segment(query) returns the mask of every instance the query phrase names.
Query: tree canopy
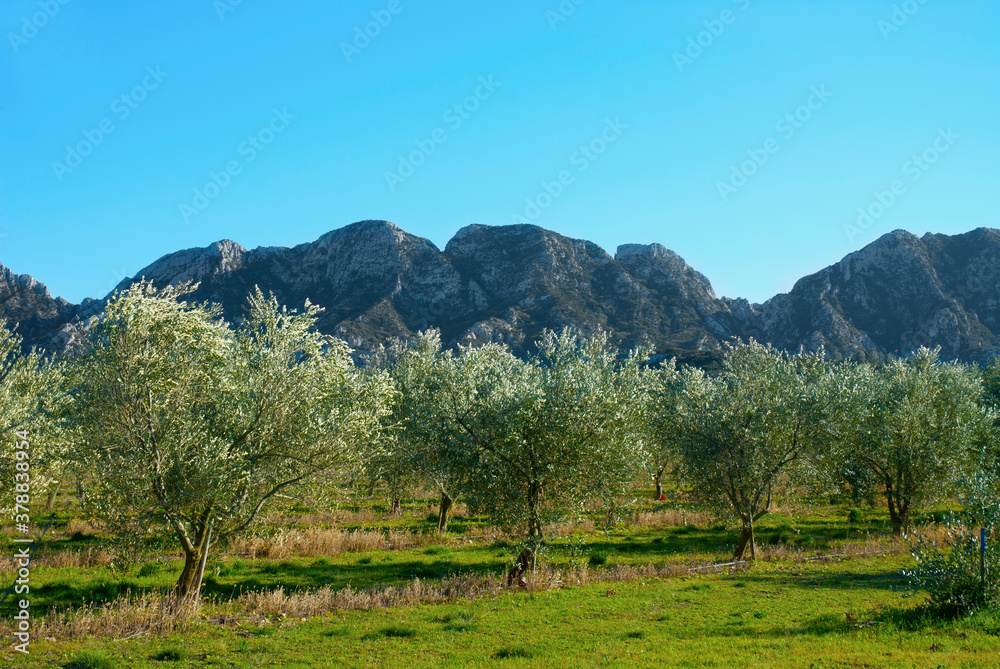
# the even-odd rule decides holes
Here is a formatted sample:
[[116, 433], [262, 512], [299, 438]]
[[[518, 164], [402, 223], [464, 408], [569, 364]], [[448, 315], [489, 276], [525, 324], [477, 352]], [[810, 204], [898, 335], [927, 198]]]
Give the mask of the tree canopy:
[[142, 537], [151, 526], [164, 525], [175, 535], [185, 554], [185, 566], [175, 589], [179, 599], [197, 592], [210, 546], [250, 527], [269, 499], [313, 482], [316, 476], [350, 464], [357, 458], [360, 442], [374, 436], [391, 394], [385, 377], [356, 375], [345, 343], [319, 334], [312, 329], [318, 309], [307, 303], [303, 313], [291, 312], [257, 290], [249, 299], [246, 319], [237, 331], [222, 321], [216, 308], [186, 303], [181, 298], [191, 287], [157, 289], [145, 282], [113, 297], [103, 314], [90, 328], [81, 354], [70, 361], [66, 382], [71, 405], [65, 416], [79, 432], [73, 457], [93, 473], [94, 485], [88, 498], [91, 510], [118, 534]]

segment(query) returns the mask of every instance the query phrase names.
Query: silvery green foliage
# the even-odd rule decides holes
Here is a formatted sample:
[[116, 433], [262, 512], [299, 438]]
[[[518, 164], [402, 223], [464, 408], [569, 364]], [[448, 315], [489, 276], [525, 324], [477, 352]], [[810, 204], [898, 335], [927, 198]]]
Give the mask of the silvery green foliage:
[[[951, 612], [968, 612], [984, 606], [1000, 603], [1000, 481], [994, 471], [984, 470], [960, 484], [959, 501], [963, 510], [950, 513], [944, 521], [945, 538], [942, 545], [935, 545], [918, 531], [911, 541], [911, 552], [917, 563], [916, 567], [903, 571], [912, 588], [929, 592], [931, 605]], [[980, 531], [984, 527], [987, 533], [986, 554], [986, 581], [982, 581], [980, 545]]]
[[941, 363], [938, 351], [923, 348], [908, 359], [893, 361], [882, 367], [858, 366], [851, 375], [853, 399], [849, 401], [841, 442], [845, 466], [869, 471], [886, 501], [895, 534], [900, 534], [907, 525], [912, 511], [921, 505], [945, 498], [954, 482], [971, 469], [970, 446], [983, 438], [988, 413], [980, 406], [981, 384], [975, 371], [960, 363]]
[[450, 377], [440, 390], [438, 402], [448, 415], [442, 425], [449, 430], [457, 463], [464, 468], [463, 485], [470, 510], [488, 515], [496, 525], [521, 532], [527, 539], [520, 567], [531, 568], [542, 542], [544, 522], [584, 511], [585, 503], [596, 498], [609, 501], [622, 496], [647, 457], [636, 430], [645, 404], [645, 352], [635, 352], [622, 361], [603, 333], [585, 340], [566, 330], [561, 333], [546, 332], [538, 344], [538, 353], [521, 360], [502, 347], [490, 344], [477, 348], [465, 348], [446, 366]]
[[373, 360], [373, 367], [387, 370], [397, 394], [386, 423], [393, 429], [386, 430], [380, 443], [372, 445], [366, 463], [368, 474], [383, 481], [390, 488], [390, 494], [397, 497], [405, 490], [418, 484], [429, 483], [439, 492], [453, 497], [458, 494], [462, 468], [456, 464], [456, 457], [447, 423], [447, 412], [441, 404], [445, 386], [451, 378], [454, 361], [451, 351], [442, 350], [439, 330], [432, 330], [418, 334], [413, 340], [397, 340]]
[[39, 405], [43, 392], [47, 386], [45, 368], [35, 351], [26, 354], [21, 351], [22, 338], [8, 328], [6, 321], [0, 321], [0, 475], [4, 484], [0, 493], [0, 507], [5, 509], [13, 504], [14, 458], [15, 431], [28, 429], [31, 444], [32, 468], [31, 475], [32, 487], [36, 495], [43, 495], [44, 471], [40, 466], [36, 453], [41, 453], [43, 442], [37, 428], [39, 424]]
[[1000, 356], [996, 356], [982, 371], [983, 393], [981, 404], [991, 412], [992, 420], [988, 421], [990, 429], [985, 433], [986, 463], [1000, 469]]
[[653, 482], [659, 484], [667, 471], [680, 469], [682, 456], [681, 439], [680, 404], [683, 398], [688, 371], [677, 370], [676, 360], [670, 359], [647, 376], [648, 388], [648, 405], [645, 419], [641, 424], [648, 456], [646, 467]]
[[740, 559], [747, 547], [755, 558], [754, 523], [769, 512], [774, 493], [784, 479], [801, 475], [806, 455], [832, 440], [836, 430], [829, 398], [837, 394], [837, 382], [823, 358], [822, 352], [792, 356], [751, 340], [749, 344], [740, 343], [727, 348], [722, 372], [715, 378], [695, 369], [682, 370], [680, 380], [684, 389], [677, 410], [677, 438], [682, 457], [684, 478], [698, 497], [724, 511], [735, 513], [742, 526], [742, 534], [734, 555]]
[[983, 398], [983, 403], [987, 406], [995, 410], [1000, 411], [1000, 356], [996, 356], [982, 370], [983, 389], [984, 393]]
[[287, 310], [257, 290], [249, 299], [246, 319], [238, 330], [230, 329], [214, 308], [181, 301], [190, 286], [158, 290], [142, 282], [115, 296], [91, 327], [82, 353], [68, 364], [67, 385], [70, 401], [65, 417], [79, 437], [71, 456], [91, 473], [90, 510], [121, 536], [142, 536], [151, 528], [166, 526], [182, 545], [189, 562], [202, 560], [211, 544], [248, 528], [268, 501], [279, 493], [288, 494], [319, 482], [318, 477], [352, 465], [358, 458], [360, 443], [376, 435], [391, 391], [384, 375], [357, 375], [345, 344], [312, 330], [318, 308], [307, 304], [302, 314]]

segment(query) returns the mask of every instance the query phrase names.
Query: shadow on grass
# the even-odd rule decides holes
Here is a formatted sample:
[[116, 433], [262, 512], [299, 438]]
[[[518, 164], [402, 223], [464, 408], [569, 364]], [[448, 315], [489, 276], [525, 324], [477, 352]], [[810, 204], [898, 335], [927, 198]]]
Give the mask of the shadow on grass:
[[888, 591], [897, 591], [905, 585], [905, 578], [896, 570], [890, 570], [873, 574], [859, 574], [847, 572], [835, 572], [820, 576], [815, 575], [803, 576], [788, 572], [772, 572], [762, 573], [751, 570], [741, 574], [736, 582], [744, 584], [737, 587], [772, 586], [785, 585], [798, 588], [820, 588], [826, 590], [851, 590], [864, 589]]
[[1000, 607], [982, 609], [971, 613], [964, 613], [951, 608], [928, 605], [907, 608], [891, 607], [881, 610], [873, 618], [874, 622], [900, 631], [919, 632], [930, 630], [947, 630], [962, 636], [967, 632], [976, 632], [1000, 637]]
[[451, 560], [446, 557], [426, 562], [415, 560], [372, 563], [346, 566], [327, 564], [298, 565], [291, 563], [281, 563], [271, 568], [266, 567], [256, 570], [249, 570], [245, 576], [232, 574], [223, 580], [212, 575], [205, 577], [203, 592], [207, 595], [214, 595], [226, 599], [238, 596], [241, 592], [282, 587], [288, 592], [323, 588], [340, 589], [350, 586], [355, 589], [400, 585], [406, 584], [417, 578], [424, 580], [435, 580], [448, 577], [457, 573], [478, 574], [497, 573], [504, 568], [506, 562], [494, 560], [478, 563], [468, 563]]
[[588, 541], [585, 547], [593, 553], [602, 553], [612, 556], [616, 554], [626, 556], [659, 557], [671, 557], [686, 554], [722, 553], [730, 552], [735, 542], [734, 535], [728, 532], [708, 529], [698, 529], [693, 526], [687, 526], [678, 530], [664, 532], [651, 539], [645, 537], [625, 538], [618, 540]]

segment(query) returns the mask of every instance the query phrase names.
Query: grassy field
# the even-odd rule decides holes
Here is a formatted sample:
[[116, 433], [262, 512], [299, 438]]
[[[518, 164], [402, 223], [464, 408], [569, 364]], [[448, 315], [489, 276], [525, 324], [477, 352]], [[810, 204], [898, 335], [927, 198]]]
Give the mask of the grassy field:
[[[4, 648], [3, 667], [356, 667], [377, 666], [426, 667], [753, 666], [774, 667], [1000, 667], [1000, 615], [987, 613], [959, 620], [935, 620], [925, 617], [921, 597], [908, 592], [899, 571], [912, 562], [904, 547], [885, 540], [886, 520], [877, 508], [853, 513], [837, 500], [768, 517], [761, 527], [762, 559], [749, 570], [688, 571], [688, 566], [726, 560], [736, 538], [725, 523], [648, 503], [641, 515], [607, 533], [586, 525], [556, 532], [546, 558], [547, 579], [526, 590], [495, 588], [473, 599], [460, 596], [442, 603], [412, 603], [368, 610], [337, 610], [304, 616], [281, 613], [281, 604], [245, 614], [237, 604], [240, 593], [283, 590], [290, 594], [406, 585], [417, 579], [434, 584], [457, 572], [474, 579], [499, 578], [515, 550], [515, 542], [487, 530], [474, 520], [458, 519], [447, 537], [434, 537], [426, 509], [414, 500], [401, 518], [379, 515], [376, 508], [327, 528], [313, 516], [291, 513], [277, 520], [258, 542], [245, 542], [211, 559], [205, 581], [204, 619], [173, 635], [129, 634], [34, 640], [28, 658]], [[121, 571], [102, 564], [38, 567], [32, 571], [33, 614], [130, 595], [168, 591], [181, 567], [176, 557], [164, 555]], [[60, 555], [95, 552], [103, 539], [75, 529], [68, 512], [62, 515], [39, 563], [57, 565]], [[617, 569], [654, 564], [675, 576], [621, 580], [559, 587], [560, 576], [585, 567], [594, 581]], [[312, 527], [306, 556], [266, 557], [301, 550], [298, 544], [281, 547], [281, 539], [297, 534], [302, 541]], [[358, 530], [362, 541], [323, 544], [317, 539], [339, 530]]]

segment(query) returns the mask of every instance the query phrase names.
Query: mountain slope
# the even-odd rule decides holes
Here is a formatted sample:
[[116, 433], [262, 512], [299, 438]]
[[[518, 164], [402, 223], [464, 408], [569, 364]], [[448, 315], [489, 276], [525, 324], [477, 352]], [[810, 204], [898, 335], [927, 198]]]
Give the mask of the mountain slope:
[[60, 298], [54, 299], [45, 286], [28, 275], [18, 275], [0, 264], [0, 320], [6, 321], [9, 327], [17, 326], [17, 331], [23, 337], [25, 348], [36, 347], [48, 350], [63, 350], [78, 342], [78, 332], [71, 324], [81, 309]]
[[[200, 282], [193, 299], [220, 303], [227, 318], [240, 321], [248, 293], [257, 285], [294, 309], [308, 300], [324, 308], [317, 327], [343, 338], [359, 351], [433, 326], [441, 329], [445, 342], [499, 341], [523, 352], [545, 328], [575, 327], [587, 333], [602, 327], [625, 347], [650, 342], [660, 351], [716, 351], [732, 337], [768, 341], [788, 350], [826, 348], [831, 354], [905, 353], [923, 345], [940, 345], [947, 357], [973, 359], [994, 353], [1000, 332], [1000, 231], [984, 228], [956, 236], [927, 234], [922, 239], [903, 231], [892, 232], [827, 268], [799, 280], [791, 290], [756, 306], [742, 299], [718, 298], [707, 278], [661, 244], [619, 246], [614, 256], [589, 241], [572, 239], [532, 225], [493, 227], [473, 224], [458, 231], [443, 250], [384, 221], [363, 221], [331, 232], [310, 243], [292, 247], [266, 247], [249, 250], [230, 240], [166, 255], [119, 285], [122, 290], [142, 276], [158, 285], [190, 281]], [[51, 297], [43, 285], [26, 275], [19, 276], [0, 266], [0, 317], [17, 323], [28, 344], [56, 351], [73, 346], [81, 321], [98, 311], [102, 303], [90, 300], [78, 306]]]
[[942, 346], [944, 356], [956, 358], [977, 358], [994, 350], [1000, 328], [1000, 231], [982, 228], [959, 236], [929, 235], [919, 238], [902, 230], [890, 233], [838, 263], [798, 281], [790, 293], [777, 296], [757, 308], [760, 327], [767, 339], [780, 347], [795, 349], [801, 344], [810, 350], [824, 344], [828, 350], [846, 353], [868, 350], [905, 353], [921, 346]]

